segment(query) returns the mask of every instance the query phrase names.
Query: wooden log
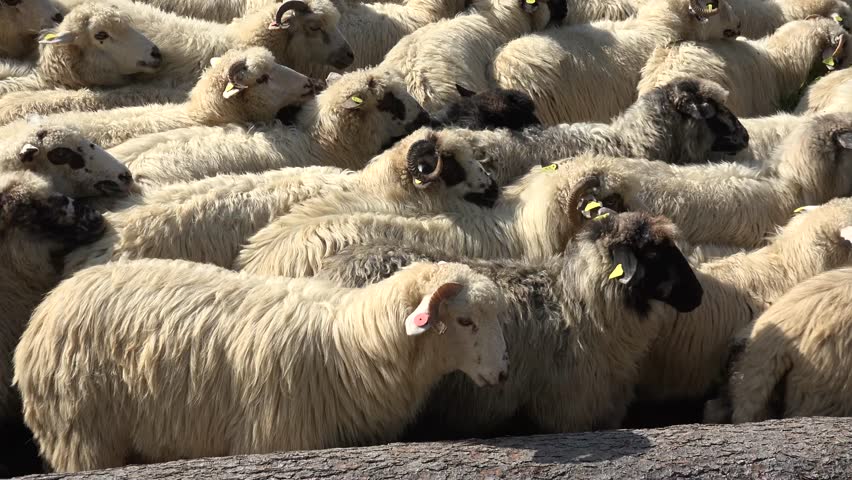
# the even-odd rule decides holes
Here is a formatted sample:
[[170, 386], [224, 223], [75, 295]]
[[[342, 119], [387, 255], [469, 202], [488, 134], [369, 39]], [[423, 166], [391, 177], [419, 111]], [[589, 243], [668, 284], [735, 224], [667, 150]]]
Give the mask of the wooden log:
[[74, 474], [55, 474], [25, 477], [38, 480], [57, 479], [104, 480], [109, 479], [160, 480], [170, 478], [193, 479], [390, 479], [474, 479], [501, 478], [524, 479], [536, 478], [607, 479], [750, 479], [783, 480], [803, 479], [826, 480], [852, 479], [852, 419], [806, 418], [733, 426], [683, 425], [653, 430], [627, 430], [429, 443], [399, 443], [379, 446], [198, 459]]

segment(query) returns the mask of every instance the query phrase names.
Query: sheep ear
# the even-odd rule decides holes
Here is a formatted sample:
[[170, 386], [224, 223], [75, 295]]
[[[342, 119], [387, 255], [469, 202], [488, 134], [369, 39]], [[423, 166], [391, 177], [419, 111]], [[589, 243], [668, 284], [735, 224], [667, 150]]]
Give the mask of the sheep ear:
[[616, 280], [622, 284], [631, 285], [641, 280], [644, 275], [644, 269], [639, 263], [633, 251], [628, 246], [617, 246], [612, 252], [613, 268], [608, 277], [611, 280]]
[[462, 86], [458, 84], [455, 84], [456, 89], [459, 94], [463, 97], [471, 97], [475, 95], [475, 92], [469, 90]]
[[76, 34], [72, 32], [67, 32], [63, 33], [48, 33], [41, 37], [39, 41], [40, 44], [69, 44], [73, 42], [76, 38]]
[[330, 72], [332, 73], [329, 73], [325, 81], [327, 86], [330, 86], [342, 78], [341, 74], [334, 72]]
[[845, 35], [838, 35], [835, 39], [834, 43], [823, 51], [822, 63], [826, 66], [828, 70], [835, 70], [838, 66], [838, 62], [843, 56], [845, 49], [845, 45], [846, 39]]
[[837, 141], [839, 145], [848, 150], [852, 150], [852, 132], [842, 132], [837, 137]]
[[424, 297], [416, 309], [405, 320], [406, 333], [410, 336], [418, 335], [435, 326], [438, 334], [443, 334], [446, 329], [446, 325], [437, 319], [440, 305], [458, 295], [464, 286], [458, 283], [446, 283], [437, 288], [434, 292]]
[[33, 161], [35, 156], [39, 151], [39, 148], [34, 145], [27, 143], [23, 147], [19, 153], [19, 158], [22, 163], [25, 163]]
[[429, 312], [429, 306], [431, 299], [431, 295], [426, 295], [418, 306], [405, 320], [405, 324], [406, 334], [409, 336], [414, 336], [422, 334], [431, 328], [433, 323], [433, 320]]

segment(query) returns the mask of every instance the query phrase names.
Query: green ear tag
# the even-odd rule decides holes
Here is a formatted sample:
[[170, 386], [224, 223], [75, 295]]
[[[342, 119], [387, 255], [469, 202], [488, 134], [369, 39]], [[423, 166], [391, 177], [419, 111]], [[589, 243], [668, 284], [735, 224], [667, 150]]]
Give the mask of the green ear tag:
[[834, 57], [832, 56], [823, 60], [823, 62], [826, 66], [830, 67], [834, 67], [836, 66]]
[[558, 168], [557, 164], [550, 164], [550, 165], [543, 167], [542, 166], [542, 170], [547, 171], [556, 171]]
[[843, 18], [838, 14], [836, 13], [832, 15], [833, 20], [834, 20], [839, 23], [843, 21]]
[[361, 105], [364, 101], [361, 97], [357, 96], [352, 96], [351, 99], [354, 103]]
[[610, 274], [608, 278], [611, 280], [621, 278], [624, 274], [623, 265], [620, 263], [616, 265], [616, 266]]
[[593, 218], [594, 221], [600, 221], [610, 216], [610, 213], [604, 213]]
[[599, 208], [603, 206], [601, 202], [595, 201], [590, 201], [586, 206], [583, 211], [585, 212], [589, 212], [595, 208]]
[[713, 12], [716, 8], [716, 6], [712, 3], [708, 3], [705, 9], [706, 12]]

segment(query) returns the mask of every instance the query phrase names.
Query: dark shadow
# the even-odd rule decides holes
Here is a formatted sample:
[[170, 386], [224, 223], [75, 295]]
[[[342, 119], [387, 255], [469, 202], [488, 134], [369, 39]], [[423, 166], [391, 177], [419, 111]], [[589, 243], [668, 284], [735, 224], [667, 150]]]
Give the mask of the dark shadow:
[[0, 478], [6, 478], [31, 474], [44, 473], [43, 464], [40, 458], [37, 444], [33, 437], [32, 433], [21, 421], [9, 420], [0, 420]]

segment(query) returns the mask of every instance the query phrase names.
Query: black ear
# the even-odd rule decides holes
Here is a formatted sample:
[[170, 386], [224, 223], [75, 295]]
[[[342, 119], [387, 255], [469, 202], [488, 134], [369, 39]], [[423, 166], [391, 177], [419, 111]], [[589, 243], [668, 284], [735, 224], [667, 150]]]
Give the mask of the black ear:
[[612, 279], [616, 279], [621, 283], [630, 286], [636, 285], [644, 276], [644, 267], [640, 265], [634, 252], [628, 247], [623, 245], [619, 245], [613, 249], [612, 254], [614, 269], [610, 276]]
[[617, 279], [631, 289], [631, 300], [640, 311], [647, 309], [647, 301], [654, 300], [663, 302], [682, 312], [692, 311], [700, 305], [703, 295], [703, 289], [690, 265], [678, 248], [669, 242], [659, 244], [650, 244], [638, 251], [634, 251], [630, 247], [621, 245], [612, 250], [614, 267], [622, 266], [623, 274]]
[[670, 91], [670, 99], [680, 113], [691, 117], [695, 119], [707, 119], [716, 115], [716, 108], [704, 95], [699, 94], [697, 85], [692, 82], [677, 82], [673, 85], [669, 85]]
[[85, 167], [85, 161], [82, 155], [68, 148], [60, 147], [52, 150], [47, 153], [47, 158], [52, 164], [59, 165], [66, 165], [75, 170], [80, 169]]
[[462, 97], [470, 97], [475, 95], [476, 93], [472, 91], [467, 89], [459, 84], [455, 84], [456, 89], [461, 96]]

